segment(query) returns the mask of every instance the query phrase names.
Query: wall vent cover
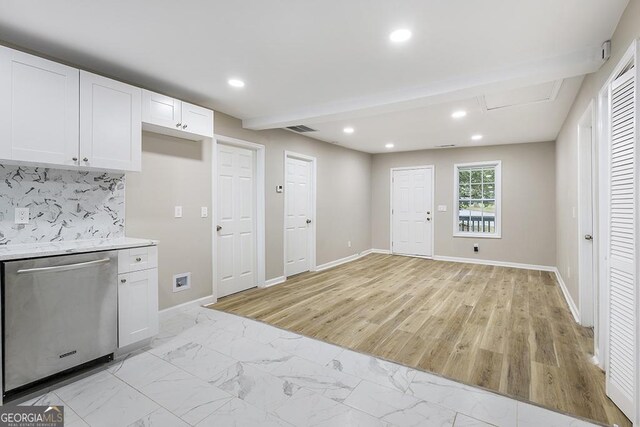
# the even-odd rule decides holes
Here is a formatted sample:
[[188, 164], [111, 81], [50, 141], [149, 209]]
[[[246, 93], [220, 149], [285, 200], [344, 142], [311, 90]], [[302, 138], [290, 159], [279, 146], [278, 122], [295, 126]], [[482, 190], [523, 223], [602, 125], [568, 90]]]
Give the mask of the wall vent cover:
[[315, 132], [316, 130], [304, 125], [297, 125], [295, 126], [290, 126], [286, 128], [290, 130], [291, 130], [298, 133]]

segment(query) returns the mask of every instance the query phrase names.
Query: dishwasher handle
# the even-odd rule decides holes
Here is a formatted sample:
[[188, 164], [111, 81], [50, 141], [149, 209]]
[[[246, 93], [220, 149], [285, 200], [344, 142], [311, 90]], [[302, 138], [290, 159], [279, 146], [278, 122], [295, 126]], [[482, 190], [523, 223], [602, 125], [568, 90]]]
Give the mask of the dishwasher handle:
[[44, 267], [25, 269], [21, 269], [16, 272], [16, 274], [22, 274], [44, 272], [49, 272], [64, 271], [80, 269], [111, 262], [109, 258], [102, 259], [85, 262], [63, 265], [58, 266]]

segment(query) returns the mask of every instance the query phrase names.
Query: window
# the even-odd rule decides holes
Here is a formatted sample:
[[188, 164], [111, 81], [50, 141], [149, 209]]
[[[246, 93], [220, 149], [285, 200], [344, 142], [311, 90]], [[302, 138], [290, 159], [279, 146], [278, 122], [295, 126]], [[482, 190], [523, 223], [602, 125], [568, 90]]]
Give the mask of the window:
[[463, 237], [478, 237], [497, 238], [501, 237], [500, 223], [501, 165], [500, 161], [493, 162], [462, 164], [455, 165], [454, 170], [455, 194], [454, 217], [454, 236]]

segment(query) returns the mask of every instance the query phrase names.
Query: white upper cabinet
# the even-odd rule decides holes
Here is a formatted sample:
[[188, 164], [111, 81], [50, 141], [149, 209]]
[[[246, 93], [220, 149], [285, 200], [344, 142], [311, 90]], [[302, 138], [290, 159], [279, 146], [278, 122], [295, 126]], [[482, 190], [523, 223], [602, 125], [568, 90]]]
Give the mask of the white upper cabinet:
[[213, 111], [191, 104], [182, 101], [182, 129], [187, 132], [198, 135], [213, 137]]
[[141, 89], [113, 80], [87, 72], [80, 71], [80, 166], [110, 170], [133, 171], [141, 171]]
[[208, 109], [191, 104], [163, 95], [149, 91], [143, 89], [142, 102], [142, 115], [143, 129], [151, 131], [188, 139], [201, 139], [204, 137], [209, 138], [213, 138], [213, 111]]
[[34, 163], [42, 163], [69, 166], [76, 165], [78, 160], [79, 124], [79, 70], [18, 51], [0, 46], [0, 125], [0, 159]]
[[181, 120], [182, 115], [181, 111], [182, 105], [182, 101], [146, 90], [142, 91], [142, 121], [149, 124], [159, 126], [170, 128], [180, 129], [182, 125]]

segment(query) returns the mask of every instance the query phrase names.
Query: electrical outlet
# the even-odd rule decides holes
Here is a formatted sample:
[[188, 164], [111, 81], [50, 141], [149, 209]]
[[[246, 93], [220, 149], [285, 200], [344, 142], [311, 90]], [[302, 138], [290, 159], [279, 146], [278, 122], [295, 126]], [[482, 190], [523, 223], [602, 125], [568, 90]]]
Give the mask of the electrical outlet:
[[352, 246], [351, 241], [348, 241], [347, 244], [348, 247], [350, 248]]
[[174, 217], [177, 218], [181, 218], [183, 214], [182, 207], [183, 206], [175, 206], [174, 211]]
[[479, 252], [479, 244], [475, 243], [473, 246], [474, 252], [477, 252], [475, 253]]
[[29, 222], [30, 217], [29, 208], [15, 208], [15, 224], [28, 224]]
[[201, 218], [207, 218], [208, 216], [208, 207], [201, 207]]

